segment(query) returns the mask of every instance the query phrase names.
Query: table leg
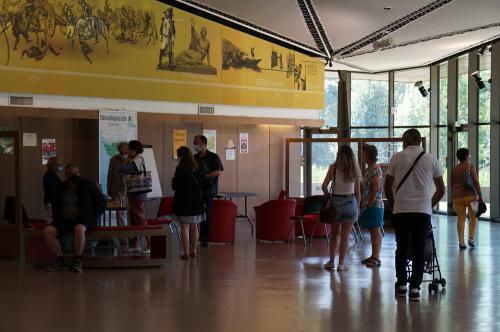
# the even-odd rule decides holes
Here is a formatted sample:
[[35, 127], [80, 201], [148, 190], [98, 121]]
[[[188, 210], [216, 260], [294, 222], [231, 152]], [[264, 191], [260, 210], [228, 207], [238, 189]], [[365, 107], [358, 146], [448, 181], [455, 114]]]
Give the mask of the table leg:
[[254, 231], [254, 227], [248, 215], [247, 210], [247, 196], [245, 196], [244, 199], [245, 218], [246, 218], [251, 227], [251, 236], [253, 239]]

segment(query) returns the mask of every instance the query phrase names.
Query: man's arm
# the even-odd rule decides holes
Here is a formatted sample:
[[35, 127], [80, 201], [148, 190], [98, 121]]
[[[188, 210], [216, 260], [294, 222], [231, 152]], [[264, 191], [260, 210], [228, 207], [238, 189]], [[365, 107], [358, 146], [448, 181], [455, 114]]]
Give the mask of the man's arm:
[[394, 203], [393, 187], [394, 181], [394, 177], [390, 175], [386, 175], [385, 183], [384, 185], [384, 189], [386, 197], [388, 200], [390, 210], [392, 210]]
[[432, 198], [432, 207], [436, 206], [445, 194], [445, 187], [444, 183], [443, 178], [444, 177], [440, 176], [436, 178], [434, 178], [434, 182], [436, 189], [436, 190]]

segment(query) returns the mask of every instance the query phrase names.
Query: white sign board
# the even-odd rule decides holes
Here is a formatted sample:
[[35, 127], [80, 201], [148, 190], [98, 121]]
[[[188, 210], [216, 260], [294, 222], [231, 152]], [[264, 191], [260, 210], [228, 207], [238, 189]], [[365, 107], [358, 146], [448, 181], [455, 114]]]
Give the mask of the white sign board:
[[26, 147], [36, 147], [37, 145], [37, 133], [23, 133], [23, 146]]

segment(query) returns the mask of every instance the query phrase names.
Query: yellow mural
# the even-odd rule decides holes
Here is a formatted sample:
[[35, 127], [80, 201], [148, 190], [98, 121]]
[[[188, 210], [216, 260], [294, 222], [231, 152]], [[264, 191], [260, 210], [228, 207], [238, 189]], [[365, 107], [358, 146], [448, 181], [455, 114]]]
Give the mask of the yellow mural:
[[0, 0], [0, 91], [8, 92], [186, 102], [294, 108], [323, 109], [324, 75], [322, 61], [268, 42], [159, 2], [149, 0]]

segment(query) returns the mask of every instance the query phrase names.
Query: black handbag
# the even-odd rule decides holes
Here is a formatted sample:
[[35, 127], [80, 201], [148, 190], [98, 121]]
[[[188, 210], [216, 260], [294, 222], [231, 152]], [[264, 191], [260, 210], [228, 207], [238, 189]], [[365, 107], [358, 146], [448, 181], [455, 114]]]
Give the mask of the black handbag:
[[472, 177], [470, 171], [470, 166], [468, 170], [464, 172], [463, 185], [463, 186], [466, 190], [476, 192], [476, 191]]
[[483, 201], [479, 201], [478, 204], [478, 210], [476, 214], [476, 218], [477, 216], [478, 218], [482, 215], [487, 211], [487, 207], [485, 203]]

